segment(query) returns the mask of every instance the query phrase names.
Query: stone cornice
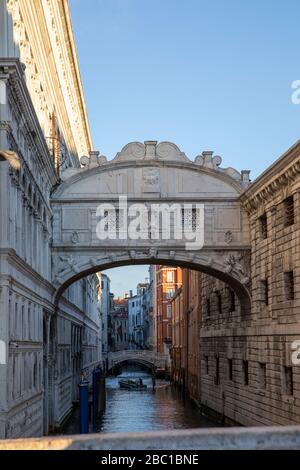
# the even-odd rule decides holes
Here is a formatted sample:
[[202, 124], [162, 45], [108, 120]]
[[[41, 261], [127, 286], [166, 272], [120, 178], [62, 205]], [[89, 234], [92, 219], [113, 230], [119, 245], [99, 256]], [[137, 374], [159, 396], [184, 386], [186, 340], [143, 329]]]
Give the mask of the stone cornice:
[[62, 0], [59, 4], [60, 11], [64, 13], [61, 17], [63, 21], [64, 19], [63, 25], [65, 34], [67, 38], [65, 43], [70, 53], [74, 67], [72, 70], [74, 77], [74, 81], [76, 84], [77, 93], [78, 97], [78, 101], [80, 104], [80, 109], [82, 116], [82, 120], [84, 124], [85, 128], [86, 139], [88, 143], [88, 152], [90, 152], [93, 148], [87, 112], [84, 94], [81, 77], [79, 66], [76, 46], [73, 33], [71, 17], [70, 11], [69, 4], [68, 0]]
[[300, 139], [291, 147], [253, 182], [243, 193], [240, 198], [241, 202], [248, 212], [251, 213], [267, 201], [270, 201], [278, 192], [296, 181], [296, 180], [300, 175]]
[[226, 183], [236, 190], [238, 194], [242, 193], [244, 189], [249, 183], [249, 171], [243, 169], [241, 173], [233, 168], [221, 168], [222, 158], [219, 156], [213, 156], [213, 151], [203, 151], [201, 155], [197, 155], [193, 161], [188, 158], [174, 143], [170, 142], [145, 141], [144, 143], [138, 142], [132, 142], [124, 146], [122, 150], [118, 152], [114, 159], [108, 161], [106, 157], [95, 151], [91, 152], [89, 157], [85, 156], [81, 157], [80, 161], [82, 168], [70, 168], [64, 171], [61, 176], [63, 182], [53, 196], [56, 197], [61, 194], [72, 184], [98, 174], [129, 169], [149, 168], [148, 174], [143, 176], [153, 188], [159, 178], [157, 174], [160, 168], [166, 167], [190, 170], [192, 172], [203, 173]]
[[68, 3], [64, 0], [30, 0], [10, 0], [8, 7], [14, 23], [14, 39], [20, 49], [20, 60], [26, 65], [26, 76], [30, 93], [40, 120], [48, 133], [49, 117], [55, 112], [63, 138], [71, 155], [78, 155], [87, 154], [90, 150], [92, 145], [86, 111], [74, 41], [73, 37]]
[[21, 112], [25, 117], [26, 124], [27, 124], [29, 133], [32, 137], [32, 144], [36, 147], [37, 151], [36, 154], [40, 161], [41, 167], [46, 167], [51, 186], [54, 186], [57, 182], [57, 178], [45, 139], [36, 113], [24, 78], [24, 68], [18, 59], [10, 58], [1, 58], [0, 63], [0, 78], [9, 82], [10, 90], [13, 96], [16, 105]]

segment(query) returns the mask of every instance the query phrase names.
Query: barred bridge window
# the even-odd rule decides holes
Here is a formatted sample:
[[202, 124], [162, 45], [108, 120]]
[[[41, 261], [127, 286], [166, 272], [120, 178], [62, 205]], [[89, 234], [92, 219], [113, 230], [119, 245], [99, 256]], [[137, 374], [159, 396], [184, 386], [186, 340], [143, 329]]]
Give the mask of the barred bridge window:
[[113, 211], [112, 210], [108, 211], [109, 210], [104, 211], [104, 217], [108, 219], [107, 220], [108, 223], [106, 224], [105, 231], [107, 231], [110, 229], [109, 228], [117, 231], [118, 232], [122, 223], [122, 219], [120, 216], [120, 211], [117, 209]]
[[196, 207], [191, 209], [182, 209], [181, 211], [182, 223], [182, 227], [186, 229], [190, 229], [193, 233], [196, 231], [198, 227], [197, 222], [197, 216], [198, 216]]

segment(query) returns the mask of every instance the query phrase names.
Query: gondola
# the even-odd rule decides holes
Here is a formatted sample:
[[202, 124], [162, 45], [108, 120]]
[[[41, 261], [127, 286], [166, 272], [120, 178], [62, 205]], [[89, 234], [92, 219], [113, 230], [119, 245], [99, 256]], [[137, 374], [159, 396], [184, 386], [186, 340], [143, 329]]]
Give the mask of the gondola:
[[124, 389], [133, 390], [143, 390], [147, 389], [147, 385], [143, 384], [143, 383], [141, 384], [139, 380], [138, 380], [122, 379], [124, 380], [119, 380], [119, 384], [120, 388]]

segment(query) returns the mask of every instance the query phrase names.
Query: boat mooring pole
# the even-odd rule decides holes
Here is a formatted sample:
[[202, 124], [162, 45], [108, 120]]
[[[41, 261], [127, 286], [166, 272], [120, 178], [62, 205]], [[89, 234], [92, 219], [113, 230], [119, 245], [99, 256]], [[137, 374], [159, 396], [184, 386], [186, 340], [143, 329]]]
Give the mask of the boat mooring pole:
[[80, 434], [87, 434], [89, 431], [89, 407], [88, 403], [89, 393], [89, 382], [84, 379], [80, 381], [79, 386], [79, 395], [80, 417]]

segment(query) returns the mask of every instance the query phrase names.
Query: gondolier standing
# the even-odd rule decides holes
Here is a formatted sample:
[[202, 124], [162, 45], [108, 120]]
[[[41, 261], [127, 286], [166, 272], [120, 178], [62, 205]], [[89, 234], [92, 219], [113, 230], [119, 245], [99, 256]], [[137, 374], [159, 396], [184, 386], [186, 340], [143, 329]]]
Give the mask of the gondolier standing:
[[155, 373], [153, 373], [152, 378], [152, 390], [155, 391], [156, 382]]

